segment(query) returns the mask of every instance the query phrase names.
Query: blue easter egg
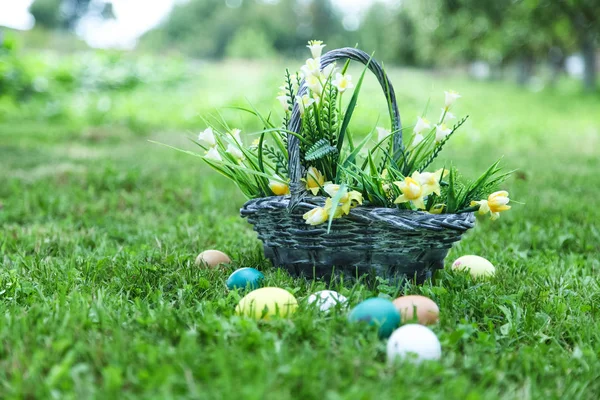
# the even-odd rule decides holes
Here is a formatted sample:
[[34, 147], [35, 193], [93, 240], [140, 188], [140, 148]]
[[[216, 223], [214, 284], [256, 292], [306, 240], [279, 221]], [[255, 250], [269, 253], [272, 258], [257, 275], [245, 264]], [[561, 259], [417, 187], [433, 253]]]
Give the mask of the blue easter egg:
[[381, 298], [370, 298], [357, 305], [351, 312], [348, 318], [350, 322], [366, 322], [370, 325], [374, 325], [379, 326], [378, 333], [380, 338], [388, 338], [392, 333], [400, 324], [401, 318], [399, 312], [391, 301]]
[[227, 280], [226, 284], [229, 290], [239, 289], [244, 289], [248, 288], [254, 290], [262, 286], [262, 282], [264, 279], [264, 275], [259, 271], [253, 268], [242, 268], [235, 271], [231, 274]]

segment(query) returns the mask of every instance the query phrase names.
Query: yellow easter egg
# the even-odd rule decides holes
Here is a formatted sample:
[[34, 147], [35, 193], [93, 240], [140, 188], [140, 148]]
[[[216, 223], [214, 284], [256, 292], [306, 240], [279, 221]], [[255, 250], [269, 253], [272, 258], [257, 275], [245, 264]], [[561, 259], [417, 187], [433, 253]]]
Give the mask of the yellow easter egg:
[[495, 275], [495, 268], [491, 262], [484, 258], [479, 256], [473, 255], [466, 255], [457, 259], [452, 265], [452, 270], [457, 271], [463, 271], [465, 270], [469, 272], [473, 278], [489, 277]]
[[274, 316], [285, 317], [294, 313], [298, 305], [295, 297], [290, 293], [283, 289], [275, 287], [266, 287], [252, 291], [240, 300], [235, 310], [236, 314], [250, 317], [256, 319], [269, 319]]

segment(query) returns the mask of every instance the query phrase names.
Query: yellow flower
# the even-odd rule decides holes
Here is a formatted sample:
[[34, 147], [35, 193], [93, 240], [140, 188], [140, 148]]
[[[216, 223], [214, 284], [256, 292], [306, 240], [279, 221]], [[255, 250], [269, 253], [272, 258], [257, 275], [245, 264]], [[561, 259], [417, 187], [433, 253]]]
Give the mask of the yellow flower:
[[402, 193], [394, 202], [395, 204], [399, 204], [411, 201], [417, 208], [421, 209], [425, 209], [425, 205], [423, 199], [424, 195], [423, 190], [420, 183], [414, 179], [410, 177], [406, 177], [402, 182], [397, 181], [393, 183], [400, 189]]
[[363, 204], [363, 198], [361, 193], [357, 191], [350, 191], [347, 195], [347, 199], [342, 206], [342, 207], [347, 215], [348, 214], [350, 210], [350, 209]]
[[321, 187], [323, 187], [325, 183], [325, 179], [323, 175], [320, 171], [313, 167], [310, 167], [307, 172], [306, 179], [306, 188], [311, 191], [313, 195], [317, 195]]
[[[327, 198], [325, 204], [324, 210], [328, 213], [326, 214], [330, 214], [333, 208], [333, 203], [331, 198]], [[335, 211], [333, 219], [334, 218], [339, 218], [343, 216], [344, 212], [342, 208], [338, 204], [338, 206]]]
[[334, 197], [340, 189], [340, 185], [331, 183], [327, 183], [324, 185], [324, 189], [327, 194], [329, 194], [329, 196]]
[[[268, 185], [271, 190], [274, 194], [274, 195], [281, 196], [285, 195], [290, 193], [289, 187], [290, 186], [277, 180], [270, 180]], [[278, 175], [276, 178], [281, 179]]]
[[426, 172], [420, 173], [417, 171], [413, 172], [412, 178], [419, 182], [423, 189], [423, 196], [427, 196], [432, 193], [440, 195], [440, 182], [442, 178], [446, 176], [450, 171], [442, 168], [432, 173], [430, 172]]
[[320, 207], [316, 207], [303, 215], [303, 219], [306, 220], [306, 224], [311, 225], [318, 225], [323, 223], [327, 221], [329, 217], [328, 212], [324, 208]]
[[[348, 215], [351, 209], [358, 205], [362, 205], [363, 201], [362, 194], [357, 191], [350, 191], [341, 198], [333, 218], [338, 218], [344, 215]], [[333, 203], [331, 198], [327, 198], [325, 206], [325, 210], [329, 212], [333, 209]]]
[[489, 195], [488, 200], [472, 201], [470, 205], [472, 206], [479, 205], [479, 214], [485, 214], [490, 212], [492, 221], [498, 218], [500, 212], [508, 210], [512, 207], [508, 205], [509, 201], [510, 201], [508, 191], [498, 191]]

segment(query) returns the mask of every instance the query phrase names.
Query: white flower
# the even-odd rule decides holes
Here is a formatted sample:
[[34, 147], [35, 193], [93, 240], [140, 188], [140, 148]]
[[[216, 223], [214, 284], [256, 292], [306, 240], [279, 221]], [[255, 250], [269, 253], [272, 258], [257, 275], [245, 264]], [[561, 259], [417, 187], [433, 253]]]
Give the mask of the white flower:
[[296, 96], [296, 100], [298, 104], [299, 108], [300, 114], [303, 115], [306, 109], [312, 105], [315, 101], [314, 99], [309, 96], [309, 95], [306, 94], [301, 97], [300, 96]]
[[329, 217], [328, 211], [321, 207], [316, 207], [303, 215], [303, 219], [306, 220], [306, 224], [311, 225], [318, 225], [323, 223], [327, 221]]
[[441, 121], [443, 117], [444, 120], [451, 120], [456, 119], [456, 117], [455, 115], [444, 108], [441, 108], [441, 112], [440, 119]]
[[333, 74], [337, 71], [336, 64], [335, 62], [334, 62], [323, 68], [322, 73], [325, 79], [329, 79], [329, 77], [335, 75]]
[[317, 59], [321, 57], [322, 49], [327, 45], [324, 45], [322, 41], [312, 40], [313, 41], [309, 41], [307, 46], [310, 50], [313, 58]]
[[222, 159], [216, 147], [212, 147], [206, 152], [205, 157], [209, 159], [218, 161], [222, 161]]
[[378, 138], [377, 142], [379, 143], [391, 135], [391, 132], [388, 130], [382, 127], [377, 127], [376, 129], [378, 133]]
[[311, 91], [318, 96], [321, 96], [322, 92], [322, 85], [319, 77], [312, 75], [311, 75], [305, 78], [305, 80], [306, 84]]
[[289, 107], [288, 102], [288, 96], [284, 95], [280, 95], [276, 97], [279, 102], [280, 102], [282, 107], [285, 110], [283, 111], [288, 111]]
[[436, 142], [440, 142], [448, 135], [452, 132], [452, 129], [448, 128], [445, 124], [439, 124], [441, 125], [436, 125], [436, 136], [435, 140]]
[[412, 143], [411, 142], [411, 147], [415, 147], [424, 140], [424, 136], [419, 133], [415, 133]]
[[226, 151], [228, 153], [239, 160], [243, 160], [244, 159], [244, 155], [242, 151], [236, 146], [232, 144], [229, 144]]
[[338, 184], [329, 183], [325, 183], [325, 184], [323, 187], [323, 188], [328, 195], [333, 198], [337, 193], [340, 189], [342, 187]]
[[340, 93], [343, 93], [345, 90], [353, 88], [354, 86], [351, 75], [347, 74], [343, 75], [341, 73], [337, 73], [335, 78], [332, 82], [333, 85], [337, 88]]
[[240, 136], [241, 130], [239, 129], [232, 129], [230, 132], [231, 136], [234, 138], [237, 143], [237, 144], [241, 145], [242, 143], [241, 137]]
[[199, 134], [198, 138], [198, 142], [199, 141], [209, 146], [215, 146], [216, 143], [213, 130], [210, 126], [203, 131]]
[[449, 109], [454, 102], [459, 98], [461, 97], [457, 92], [453, 91], [445, 91], [445, 109]]
[[418, 119], [413, 131], [416, 134], [420, 134], [423, 132], [431, 129], [431, 124], [427, 119], [420, 117], [418, 117]]
[[305, 65], [302, 66], [301, 69], [305, 79], [312, 75], [317, 76], [319, 76], [320, 72], [320, 63], [319, 59], [309, 58], [308, 60], [307, 58]]

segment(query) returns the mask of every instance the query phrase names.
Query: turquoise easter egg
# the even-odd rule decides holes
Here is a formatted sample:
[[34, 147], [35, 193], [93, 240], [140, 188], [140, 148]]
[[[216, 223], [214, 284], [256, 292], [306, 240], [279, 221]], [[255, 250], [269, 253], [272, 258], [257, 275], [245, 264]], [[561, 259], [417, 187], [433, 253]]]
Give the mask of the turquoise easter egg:
[[348, 318], [350, 322], [366, 322], [370, 325], [374, 325], [379, 326], [378, 332], [379, 338], [387, 338], [400, 324], [401, 319], [400, 314], [392, 302], [388, 300], [380, 298], [370, 298], [357, 305], [351, 312]]
[[248, 288], [254, 290], [262, 286], [262, 282], [264, 279], [264, 275], [259, 271], [253, 268], [242, 268], [233, 272], [229, 277], [226, 282], [227, 287], [231, 290], [238, 289], [244, 289]]

